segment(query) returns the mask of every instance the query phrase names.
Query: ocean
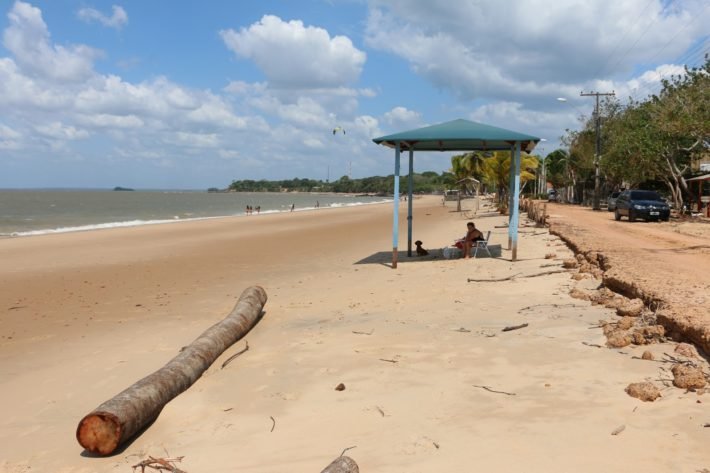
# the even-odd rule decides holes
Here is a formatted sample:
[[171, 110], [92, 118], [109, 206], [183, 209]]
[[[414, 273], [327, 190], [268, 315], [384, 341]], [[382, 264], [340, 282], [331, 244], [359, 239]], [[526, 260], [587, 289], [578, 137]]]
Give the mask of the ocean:
[[390, 202], [392, 198], [308, 193], [209, 193], [205, 191], [158, 190], [115, 191], [111, 190], [0, 190], [0, 238], [91, 230], [96, 229], [170, 223], [181, 221], [233, 216], [246, 216], [246, 206], [261, 207], [261, 213], [289, 212], [293, 204], [295, 211], [313, 210], [317, 207], [328, 208]]

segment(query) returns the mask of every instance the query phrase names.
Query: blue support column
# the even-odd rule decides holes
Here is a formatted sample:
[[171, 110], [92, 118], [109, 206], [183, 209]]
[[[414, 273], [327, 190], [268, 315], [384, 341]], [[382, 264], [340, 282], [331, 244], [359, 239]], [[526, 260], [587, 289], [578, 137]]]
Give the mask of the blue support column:
[[394, 184], [394, 195], [393, 228], [393, 244], [392, 267], [393, 269], [397, 268], [398, 248], [398, 233], [399, 227], [398, 223], [399, 217], [399, 188], [400, 166], [400, 142], [397, 142], [395, 152], [395, 161]]
[[407, 216], [408, 224], [408, 242], [407, 251], [408, 257], [412, 257], [412, 242], [413, 210], [413, 198], [412, 200], [413, 192], [413, 151], [411, 148], [409, 151], [409, 160], [408, 183], [408, 218]]
[[521, 153], [521, 146], [520, 142], [516, 142], [512, 151], [511, 162], [511, 169], [514, 169], [514, 176], [511, 182], [511, 205], [509, 208], [510, 213], [509, 232], [510, 249], [512, 250], [512, 261], [517, 261], [517, 255], [518, 226], [519, 222], [519, 203], [520, 181]]
[[511, 230], [512, 226], [511, 224], [513, 216], [513, 211], [512, 213], [513, 205], [514, 186], [515, 174], [515, 146], [513, 145], [510, 149], [511, 154], [509, 170], [508, 206], [509, 226], [508, 250], [512, 250], [512, 241]]

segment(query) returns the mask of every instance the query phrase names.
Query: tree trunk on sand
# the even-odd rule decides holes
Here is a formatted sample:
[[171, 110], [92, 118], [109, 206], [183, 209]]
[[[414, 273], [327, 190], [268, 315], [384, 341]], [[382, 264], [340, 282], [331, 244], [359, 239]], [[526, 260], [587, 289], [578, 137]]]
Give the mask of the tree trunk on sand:
[[266, 292], [261, 287], [253, 286], [244, 290], [233, 310], [225, 319], [209, 328], [162, 368], [137, 382], [111, 399], [105, 402], [83, 418], [78, 425], [76, 433], [78, 442], [88, 451], [102, 455], [108, 455], [114, 452], [117, 447], [155, 419], [168, 402], [190, 387], [226, 349], [245, 335], [258, 321], [267, 298]]
[[354, 460], [347, 456], [342, 456], [337, 458], [320, 473], [359, 473], [359, 468]]

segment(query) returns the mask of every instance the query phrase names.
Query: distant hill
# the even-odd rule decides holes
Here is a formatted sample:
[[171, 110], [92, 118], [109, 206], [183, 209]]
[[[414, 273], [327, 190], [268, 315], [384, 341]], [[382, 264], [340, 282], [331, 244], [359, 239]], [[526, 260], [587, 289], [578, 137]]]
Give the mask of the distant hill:
[[135, 190], [131, 188], [119, 187], [121, 186], [117, 186], [112, 190], [117, 191], [133, 191]]

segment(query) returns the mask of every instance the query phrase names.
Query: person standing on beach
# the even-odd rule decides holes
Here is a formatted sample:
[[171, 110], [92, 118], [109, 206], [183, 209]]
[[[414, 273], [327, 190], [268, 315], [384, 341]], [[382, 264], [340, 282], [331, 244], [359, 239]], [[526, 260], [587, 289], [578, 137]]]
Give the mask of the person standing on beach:
[[317, 201], [316, 204], [316, 209], [320, 208], [319, 207], [319, 201]]
[[295, 204], [292, 204], [291, 207], [290, 211], [293, 212], [295, 208]]

